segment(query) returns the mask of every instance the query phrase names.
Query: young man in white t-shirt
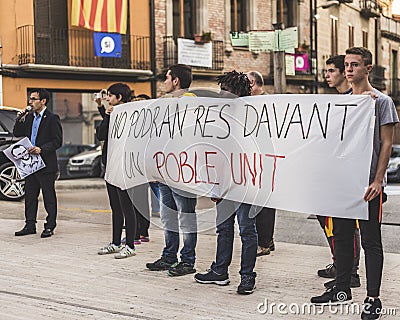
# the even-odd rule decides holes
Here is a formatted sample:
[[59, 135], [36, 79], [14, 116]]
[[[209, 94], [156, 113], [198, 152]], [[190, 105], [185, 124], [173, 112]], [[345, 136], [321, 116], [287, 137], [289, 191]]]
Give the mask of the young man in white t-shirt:
[[[375, 112], [375, 126], [373, 142], [373, 152], [370, 170], [369, 185], [364, 195], [364, 201], [368, 202], [368, 210], [369, 216], [368, 220], [359, 220], [362, 246], [365, 253], [365, 258], [367, 285], [367, 296], [364, 302], [364, 308], [361, 316], [362, 320], [379, 319], [382, 306], [379, 298], [383, 267], [383, 251], [381, 237], [382, 201], [383, 188], [386, 184], [385, 174], [391, 151], [395, 124], [399, 122], [397, 111], [391, 98], [372, 87], [368, 80], [368, 76], [372, 69], [372, 54], [368, 49], [361, 47], [354, 47], [346, 50], [345, 63], [346, 78], [352, 84], [353, 94], [364, 94], [368, 93], [376, 97]], [[320, 296], [313, 297], [310, 302], [318, 304], [336, 304], [352, 301], [350, 285], [351, 272], [353, 264], [353, 237], [356, 224], [356, 219], [333, 218], [334, 230], [335, 252], [337, 270], [336, 275], [336, 285]]]

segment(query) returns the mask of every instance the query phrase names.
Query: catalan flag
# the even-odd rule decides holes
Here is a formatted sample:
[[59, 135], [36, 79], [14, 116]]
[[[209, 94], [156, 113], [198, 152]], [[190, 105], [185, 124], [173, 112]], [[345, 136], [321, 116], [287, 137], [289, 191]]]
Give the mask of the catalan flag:
[[126, 34], [127, 26], [127, 22], [128, 0], [72, 0], [71, 17], [71, 24], [74, 26], [80, 26], [94, 31]]

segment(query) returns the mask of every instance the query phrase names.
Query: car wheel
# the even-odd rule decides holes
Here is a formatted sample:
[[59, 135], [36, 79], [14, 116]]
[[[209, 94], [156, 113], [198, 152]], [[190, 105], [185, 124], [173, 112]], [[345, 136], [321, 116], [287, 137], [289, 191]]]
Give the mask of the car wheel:
[[6, 200], [12, 200], [17, 201], [22, 199], [25, 195], [25, 183], [24, 179], [21, 179], [19, 174], [14, 164], [8, 162], [0, 166], [0, 198]]

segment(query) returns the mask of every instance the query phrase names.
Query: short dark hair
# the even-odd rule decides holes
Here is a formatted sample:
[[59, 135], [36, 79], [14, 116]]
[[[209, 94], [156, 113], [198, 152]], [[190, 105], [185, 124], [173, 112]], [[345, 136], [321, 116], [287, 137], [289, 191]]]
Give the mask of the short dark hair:
[[150, 96], [149, 96], [146, 94], [140, 94], [134, 97], [139, 100], [146, 100], [151, 99]]
[[343, 73], [345, 69], [344, 66], [344, 61], [345, 55], [336, 55], [331, 57], [326, 60], [326, 65], [332, 64], [336, 67], [334, 68], [338, 68], [341, 73]]
[[218, 85], [220, 85], [221, 89], [227, 91], [240, 97], [245, 96], [251, 96], [251, 84], [246, 74], [234, 70], [226, 73], [217, 77]]
[[126, 84], [122, 83], [117, 83], [113, 84], [106, 90], [110, 93], [117, 96], [117, 98], [121, 97], [121, 101], [124, 103], [126, 103], [130, 101], [131, 99], [131, 91], [130, 87]]
[[39, 97], [40, 100], [45, 99], [46, 99], [46, 104], [49, 103], [50, 99], [50, 94], [46, 89], [42, 88], [32, 88], [34, 89], [30, 89], [29, 94], [34, 93], [38, 93]]
[[371, 65], [372, 63], [372, 54], [370, 50], [364, 47], [350, 47], [352, 48], [348, 48], [345, 53], [348, 54], [353, 54], [362, 56], [364, 64], [365, 65]]
[[256, 71], [251, 71], [247, 73], [252, 76], [254, 78], [255, 82], [256, 85], [259, 86], [263, 86], [264, 84], [263, 78], [260, 72]]
[[180, 82], [180, 87], [181, 89], [185, 89], [189, 88], [193, 79], [192, 74], [192, 69], [188, 65], [182, 64], [176, 64], [171, 66], [167, 69], [171, 72], [170, 73], [172, 80], [176, 78], [179, 78]]
[[17, 156], [14, 154], [15, 150], [19, 149], [20, 148], [24, 148], [24, 150], [28, 150], [27, 149], [24, 145], [20, 144], [17, 144], [13, 146], [11, 150], [11, 154], [15, 157]]

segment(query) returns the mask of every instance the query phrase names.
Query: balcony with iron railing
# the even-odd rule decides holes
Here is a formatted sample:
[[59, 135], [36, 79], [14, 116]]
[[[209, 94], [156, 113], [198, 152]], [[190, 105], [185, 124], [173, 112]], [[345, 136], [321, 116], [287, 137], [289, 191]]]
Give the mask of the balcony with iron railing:
[[359, 1], [361, 10], [361, 15], [366, 18], [370, 18], [379, 17], [382, 9], [377, 0], [361, 0]]
[[388, 17], [382, 16], [381, 19], [381, 32], [382, 36], [398, 42], [400, 42], [400, 22], [397, 21]]
[[[224, 42], [219, 40], [211, 40], [212, 46], [212, 68], [192, 66], [193, 72], [201, 72], [203, 73], [219, 71], [223, 70], [224, 66]], [[164, 39], [164, 69], [168, 68], [168, 66], [178, 63], [178, 49], [177, 38], [173, 36], [166, 36], [162, 39]]]
[[17, 44], [18, 48], [17, 57], [19, 65], [34, 64], [94, 68], [108, 68], [123, 69], [150, 70], [150, 36], [125, 35], [121, 35], [122, 45], [122, 53], [120, 58], [108, 58], [95, 56], [94, 47], [93, 32], [89, 30], [69, 29], [41, 29], [31, 25], [27, 25], [17, 28]]

